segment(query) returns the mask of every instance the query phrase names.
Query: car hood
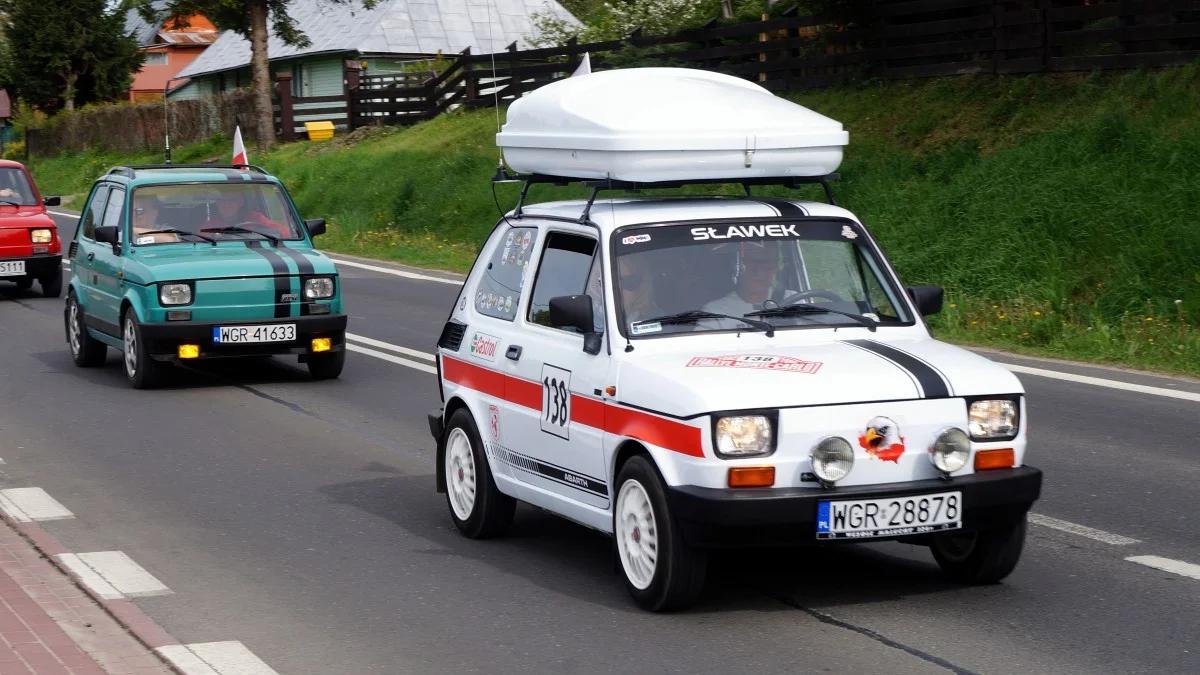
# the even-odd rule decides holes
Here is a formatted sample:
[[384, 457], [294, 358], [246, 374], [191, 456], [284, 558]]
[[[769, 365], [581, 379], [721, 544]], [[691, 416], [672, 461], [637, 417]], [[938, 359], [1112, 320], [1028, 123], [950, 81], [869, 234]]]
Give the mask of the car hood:
[[880, 340], [875, 339], [834, 341], [815, 344], [770, 346], [763, 349], [657, 352], [623, 361], [618, 374], [618, 398], [622, 403], [683, 418], [711, 412], [999, 394], [1024, 393], [1019, 380], [1009, 370], [975, 353], [931, 339]]
[[15, 208], [10, 206], [0, 205], [0, 229], [56, 228], [55, 222], [40, 207], [28, 206]]
[[[264, 242], [261, 247], [251, 248], [241, 243], [212, 245], [202, 242], [194, 244], [169, 244], [158, 246], [133, 248], [129, 260], [137, 262], [146, 283], [153, 281], [188, 280], [251, 276], [269, 276], [282, 274], [284, 268], [290, 276], [300, 273], [294, 256], [309, 262], [315, 274], [336, 274], [336, 268], [331, 260], [313, 249], [287, 247], [288, 251], [280, 250], [287, 245], [282, 243], [278, 249]], [[138, 272], [132, 264], [126, 269], [127, 275], [134, 275]]]

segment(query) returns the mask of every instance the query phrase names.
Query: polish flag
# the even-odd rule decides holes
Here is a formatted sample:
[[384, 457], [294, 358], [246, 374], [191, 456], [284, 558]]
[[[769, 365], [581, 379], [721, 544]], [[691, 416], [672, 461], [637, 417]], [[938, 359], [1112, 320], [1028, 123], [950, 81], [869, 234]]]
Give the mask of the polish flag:
[[235, 128], [232, 165], [243, 165], [248, 164], [248, 159], [240, 130], [240, 125]]

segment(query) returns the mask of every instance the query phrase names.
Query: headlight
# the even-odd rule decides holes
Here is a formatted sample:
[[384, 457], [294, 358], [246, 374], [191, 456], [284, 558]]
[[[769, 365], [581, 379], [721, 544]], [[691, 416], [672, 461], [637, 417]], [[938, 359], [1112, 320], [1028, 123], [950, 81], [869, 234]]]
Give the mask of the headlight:
[[164, 306], [169, 306], [186, 305], [192, 303], [192, 290], [190, 285], [185, 283], [160, 284], [159, 291], [160, 303]]
[[983, 440], [1013, 437], [1017, 435], [1018, 427], [1018, 407], [1016, 402], [1011, 400], [979, 400], [971, 403], [969, 407], [969, 424], [968, 429], [972, 438], [979, 440]]
[[934, 442], [930, 452], [931, 459], [938, 470], [948, 474], [959, 470], [965, 466], [970, 455], [970, 440], [965, 432], [956, 428], [950, 428], [943, 431]]
[[306, 280], [304, 286], [304, 297], [311, 300], [316, 299], [326, 299], [332, 297], [334, 290], [334, 283], [332, 278], [312, 278]]
[[820, 441], [810, 452], [810, 456], [813, 473], [822, 481], [829, 483], [833, 483], [846, 477], [853, 467], [854, 459], [854, 450], [848, 441], [839, 437], [829, 437]]
[[755, 456], [768, 454], [773, 451], [771, 422], [766, 416], [755, 415], [753, 416], [733, 416], [719, 418], [716, 423], [715, 431], [716, 449], [719, 455], [733, 457]]
[[39, 244], [51, 243], [53, 236], [51, 229], [33, 229], [31, 232], [32, 243]]

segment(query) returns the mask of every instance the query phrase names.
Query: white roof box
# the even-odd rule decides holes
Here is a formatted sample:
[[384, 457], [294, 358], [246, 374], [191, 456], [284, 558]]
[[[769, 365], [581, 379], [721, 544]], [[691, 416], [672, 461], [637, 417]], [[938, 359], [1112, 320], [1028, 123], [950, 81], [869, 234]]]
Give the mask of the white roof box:
[[822, 176], [837, 170], [849, 135], [838, 122], [784, 99], [747, 80], [708, 71], [679, 68], [632, 68], [598, 72], [566, 78], [544, 86], [510, 104], [504, 129], [496, 136], [507, 165], [519, 173], [578, 178], [641, 182]]

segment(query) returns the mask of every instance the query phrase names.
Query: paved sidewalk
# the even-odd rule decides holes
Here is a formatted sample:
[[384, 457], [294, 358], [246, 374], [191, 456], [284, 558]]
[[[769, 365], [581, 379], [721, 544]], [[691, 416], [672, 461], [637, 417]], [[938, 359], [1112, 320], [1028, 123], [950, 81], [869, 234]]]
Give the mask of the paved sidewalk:
[[99, 605], [5, 522], [0, 522], [0, 675], [166, 675], [173, 671], [123, 628]]

